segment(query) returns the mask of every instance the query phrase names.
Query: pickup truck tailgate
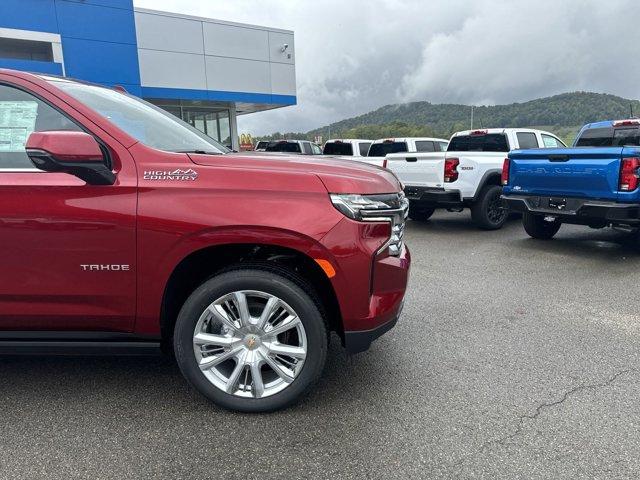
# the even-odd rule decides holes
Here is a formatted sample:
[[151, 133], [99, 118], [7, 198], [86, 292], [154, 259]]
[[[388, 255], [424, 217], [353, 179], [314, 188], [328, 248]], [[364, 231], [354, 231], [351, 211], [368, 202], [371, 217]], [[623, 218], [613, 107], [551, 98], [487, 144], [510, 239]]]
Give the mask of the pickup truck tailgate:
[[619, 147], [601, 148], [542, 149], [534, 150], [517, 150], [510, 153], [509, 185], [504, 189], [505, 193], [576, 197], [585, 197], [600, 199], [616, 200], [618, 195], [618, 185], [620, 170], [620, 163], [623, 149]]
[[445, 152], [439, 152], [437, 153], [411, 153], [391, 154], [386, 156], [387, 168], [396, 174], [397, 177], [406, 185], [432, 187], [442, 187], [444, 182], [444, 172]]

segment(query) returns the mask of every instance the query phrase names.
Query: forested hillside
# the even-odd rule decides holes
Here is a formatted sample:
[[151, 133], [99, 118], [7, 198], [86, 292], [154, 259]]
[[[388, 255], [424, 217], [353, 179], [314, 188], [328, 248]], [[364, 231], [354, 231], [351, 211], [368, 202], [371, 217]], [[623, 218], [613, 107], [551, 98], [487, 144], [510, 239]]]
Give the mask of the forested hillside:
[[[556, 133], [566, 140], [572, 140], [579, 127], [586, 123], [606, 119], [627, 118], [633, 112], [640, 115], [640, 101], [626, 99], [612, 95], [586, 92], [573, 92], [510, 105], [480, 106], [474, 108], [474, 128], [507, 127], [542, 127]], [[311, 139], [320, 134], [325, 140], [329, 138], [379, 138], [391, 136], [434, 136], [448, 138], [453, 132], [470, 128], [471, 107], [467, 105], [447, 104], [434, 104], [427, 102], [412, 102], [404, 104], [388, 105], [363, 115], [343, 120], [308, 132], [286, 133], [278, 133], [264, 138], [278, 138], [287, 137]]]

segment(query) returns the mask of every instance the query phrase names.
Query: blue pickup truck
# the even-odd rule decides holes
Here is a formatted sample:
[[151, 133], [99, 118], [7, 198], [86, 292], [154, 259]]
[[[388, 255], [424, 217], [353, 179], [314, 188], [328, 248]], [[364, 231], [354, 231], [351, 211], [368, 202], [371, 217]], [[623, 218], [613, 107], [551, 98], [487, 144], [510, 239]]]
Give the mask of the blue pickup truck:
[[531, 237], [539, 239], [551, 239], [558, 231], [562, 223], [585, 225], [593, 228], [618, 227], [631, 230], [640, 227], [640, 119], [590, 123], [581, 129], [572, 148], [551, 148], [513, 151], [505, 161], [502, 174], [503, 193], [502, 198], [510, 210], [522, 212], [524, 229]]

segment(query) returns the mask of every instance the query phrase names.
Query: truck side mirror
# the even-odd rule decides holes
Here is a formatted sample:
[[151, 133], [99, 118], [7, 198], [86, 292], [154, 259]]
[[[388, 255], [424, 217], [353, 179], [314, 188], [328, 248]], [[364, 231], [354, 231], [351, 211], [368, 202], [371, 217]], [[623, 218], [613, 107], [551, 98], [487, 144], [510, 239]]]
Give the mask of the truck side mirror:
[[48, 172], [61, 172], [68, 173], [77, 177], [92, 185], [113, 185], [115, 181], [115, 175], [108, 167], [104, 153], [95, 138], [88, 133], [72, 131], [45, 131], [45, 132], [32, 132], [26, 143], [26, 153], [36, 168]]

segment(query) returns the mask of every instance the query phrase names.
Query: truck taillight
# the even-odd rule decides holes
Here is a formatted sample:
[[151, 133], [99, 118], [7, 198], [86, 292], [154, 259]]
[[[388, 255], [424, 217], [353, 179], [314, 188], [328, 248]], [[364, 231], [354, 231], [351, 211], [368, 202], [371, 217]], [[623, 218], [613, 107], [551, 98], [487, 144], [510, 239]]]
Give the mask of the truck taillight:
[[639, 178], [640, 158], [623, 158], [621, 165], [619, 183], [619, 191], [632, 191], [637, 189], [639, 185]]
[[456, 181], [458, 178], [459, 172], [457, 171], [457, 167], [459, 164], [459, 159], [455, 158], [446, 158], [444, 166], [444, 183], [450, 183]]
[[510, 161], [509, 158], [506, 158], [503, 163], [503, 165], [501, 177], [501, 183], [503, 186], [508, 184], [509, 180]]

